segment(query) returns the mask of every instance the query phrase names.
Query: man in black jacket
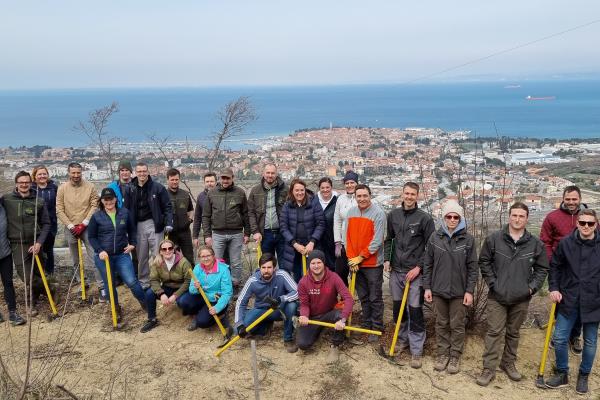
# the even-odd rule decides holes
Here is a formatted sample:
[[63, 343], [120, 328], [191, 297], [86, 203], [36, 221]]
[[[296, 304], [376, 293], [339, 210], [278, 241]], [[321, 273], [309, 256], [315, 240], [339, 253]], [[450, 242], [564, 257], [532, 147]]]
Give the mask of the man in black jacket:
[[159, 250], [159, 244], [165, 234], [170, 233], [173, 229], [173, 208], [167, 190], [160, 183], [153, 181], [149, 174], [147, 164], [140, 162], [135, 166], [136, 176], [129, 187], [130, 205], [129, 209], [137, 227], [138, 279], [144, 289], [149, 288], [149, 258], [157, 254]]
[[194, 218], [192, 231], [192, 235], [194, 247], [198, 248], [200, 244], [200, 233], [202, 226], [202, 222], [203, 206], [207, 195], [210, 190], [214, 189], [217, 183], [217, 174], [213, 172], [209, 172], [203, 175], [204, 190], [198, 194], [194, 214]]
[[552, 257], [549, 280], [550, 298], [557, 303], [557, 319], [554, 334], [554, 344], [556, 359], [556, 373], [546, 381], [546, 386], [550, 388], [556, 388], [568, 385], [568, 343], [571, 330], [577, 320], [581, 320], [583, 327], [584, 344], [576, 387], [576, 393], [583, 394], [588, 392], [588, 377], [592, 368], [596, 351], [598, 327], [600, 320], [600, 237], [596, 232], [597, 220], [596, 211], [589, 209], [583, 209], [578, 215], [578, 224], [576, 230], [560, 242]]
[[[503, 228], [486, 237], [480, 253], [479, 264], [482, 276], [488, 285], [487, 316], [488, 328], [485, 340], [485, 350], [483, 356], [483, 370], [476, 383], [486, 387], [495, 377], [495, 372], [498, 364], [511, 380], [518, 381], [523, 378], [515, 367], [519, 338], [519, 330], [526, 317], [531, 296], [541, 288], [548, 272], [548, 262], [543, 243], [526, 230], [529, 209], [524, 203], [516, 202], [509, 208], [509, 224]], [[501, 354], [502, 335], [504, 338], [504, 349]]]
[[193, 216], [193, 206], [191, 196], [189, 192], [179, 187], [180, 179], [180, 171], [174, 168], [167, 170], [167, 178], [168, 192], [171, 202], [173, 210], [173, 229], [168, 238], [173, 241], [180, 249], [184, 257], [194, 266], [194, 253], [190, 228]]

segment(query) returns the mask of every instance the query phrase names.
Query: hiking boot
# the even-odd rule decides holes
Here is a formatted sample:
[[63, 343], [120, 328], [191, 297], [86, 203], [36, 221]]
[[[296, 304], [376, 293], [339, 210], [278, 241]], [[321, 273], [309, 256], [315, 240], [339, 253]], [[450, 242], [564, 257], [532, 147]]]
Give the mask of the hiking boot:
[[436, 359], [434, 366], [434, 370], [440, 372], [445, 370], [449, 362], [449, 356], [445, 355], [439, 355]]
[[37, 309], [37, 304], [32, 304], [30, 308], [30, 313], [31, 317], [36, 317], [38, 314], [39, 313]]
[[558, 372], [558, 371], [548, 379], [545, 381], [546, 387], [553, 389], [562, 387], [567, 386], [569, 382], [568, 377], [568, 373], [564, 372]]
[[459, 372], [460, 370], [460, 359], [455, 356], [451, 356], [447, 368], [447, 372], [450, 374], [455, 374]]
[[360, 346], [365, 345], [367, 341], [367, 339], [365, 335], [363, 334], [352, 334], [348, 340], [349, 343], [353, 345]]
[[501, 363], [500, 368], [500, 369], [504, 371], [509, 378], [510, 379], [514, 381], [519, 381], [522, 379], [522, 375], [516, 368], [514, 364], [515, 363]]
[[398, 342], [395, 347], [394, 353], [398, 355], [405, 351], [408, 351], [410, 346], [409, 345], [408, 343], [400, 342]]
[[579, 373], [577, 380], [576, 389], [575, 389], [578, 394], [586, 394], [588, 391], [588, 380], [589, 374], [584, 374], [580, 372]]
[[24, 325], [26, 322], [26, 320], [21, 317], [16, 311], [9, 311], [9, 321], [11, 325], [15, 326]]
[[196, 321], [195, 318], [194, 318], [188, 326], [187, 329], [189, 331], [194, 331], [199, 328]]
[[484, 368], [482, 372], [478, 378], [477, 377], [476, 383], [481, 386], [488, 386], [491, 381], [495, 378], [495, 372], [490, 369], [486, 368]]
[[374, 334], [369, 334], [367, 337], [367, 341], [372, 344], [374, 343], [378, 343], [379, 341], [379, 336]]
[[290, 340], [292, 341], [285, 341], [284, 344], [285, 348], [288, 353], [294, 353], [298, 351], [298, 347], [295, 342], [296, 341]]
[[582, 346], [582, 342], [580, 337], [575, 337], [577, 338], [572, 338], [569, 342], [569, 348], [574, 355], [581, 355], [583, 350]]
[[333, 364], [338, 362], [339, 360], [339, 347], [331, 344], [330, 349], [327, 358], [326, 363], [329, 364]]
[[151, 319], [147, 320], [140, 330], [141, 333], [145, 333], [151, 330], [157, 326], [158, 325], [158, 321], [155, 317], [155, 319]]
[[410, 367], [416, 369], [420, 369], [422, 366], [422, 356], [420, 355], [412, 355], [410, 363]]

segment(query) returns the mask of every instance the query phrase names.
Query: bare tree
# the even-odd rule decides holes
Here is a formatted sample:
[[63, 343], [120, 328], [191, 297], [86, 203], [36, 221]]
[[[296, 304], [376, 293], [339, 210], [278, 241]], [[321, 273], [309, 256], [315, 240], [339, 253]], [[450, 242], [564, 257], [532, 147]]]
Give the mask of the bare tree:
[[221, 129], [213, 134], [214, 147], [209, 157], [208, 168], [211, 172], [217, 165], [217, 161], [222, 149], [223, 142], [226, 140], [242, 134], [247, 126], [258, 119], [255, 108], [249, 97], [242, 96], [237, 99], [230, 102], [217, 112], [216, 116], [221, 125]]
[[107, 129], [109, 121], [113, 114], [119, 111], [119, 104], [113, 100], [112, 104], [95, 110], [90, 112], [87, 121], [79, 121], [72, 129], [77, 133], [85, 134], [93, 146], [97, 147], [101, 157], [108, 163], [111, 178], [114, 178], [113, 163], [115, 160], [114, 145], [122, 141], [118, 138], [110, 135]]
[[160, 137], [157, 133], [152, 133], [145, 136], [156, 146], [162, 157], [169, 167], [173, 167], [173, 159], [168, 156], [166, 152], [166, 148], [171, 138], [170, 135], [164, 137]]

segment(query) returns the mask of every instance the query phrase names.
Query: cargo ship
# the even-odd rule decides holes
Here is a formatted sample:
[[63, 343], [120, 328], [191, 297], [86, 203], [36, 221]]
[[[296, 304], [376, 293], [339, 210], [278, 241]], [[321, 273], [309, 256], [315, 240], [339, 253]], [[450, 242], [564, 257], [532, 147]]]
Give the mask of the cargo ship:
[[525, 99], [530, 101], [545, 100], [555, 100], [556, 98], [556, 96], [543, 96], [539, 97], [529, 96], [531, 95], [527, 96], [526, 95]]

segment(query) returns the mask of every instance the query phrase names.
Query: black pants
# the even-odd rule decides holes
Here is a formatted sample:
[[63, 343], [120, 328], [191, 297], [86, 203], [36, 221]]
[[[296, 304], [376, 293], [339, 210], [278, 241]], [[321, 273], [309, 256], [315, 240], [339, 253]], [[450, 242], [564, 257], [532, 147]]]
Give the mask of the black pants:
[[341, 256], [336, 258], [335, 271], [340, 277], [346, 286], [348, 288], [348, 276], [350, 272], [349, 270], [348, 261], [345, 250], [345, 247], [342, 247]]
[[[20, 279], [28, 285], [31, 284], [32, 288], [33, 300], [34, 304], [36, 302], [40, 294], [45, 293], [45, 290], [42, 279], [37, 266], [35, 262], [33, 254], [28, 252], [28, 249], [35, 244], [33, 243], [11, 242], [11, 247], [13, 260], [16, 272]], [[41, 251], [39, 254], [42, 269], [44, 264], [43, 254]], [[31, 271], [33, 267], [33, 280], [30, 282]]]
[[184, 257], [189, 261], [191, 265], [195, 265], [193, 244], [190, 230], [188, 229], [180, 231], [173, 231], [168, 234], [170, 240], [172, 240], [180, 249]]
[[54, 252], [53, 250], [55, 242], [56, 234], [50, 232], [42, 246], [42, 251], [45, 253], [46, 257], [44, 268], [45, 267], [46, 274], [53, 274], [55, 265], [54, 258]]
[[1, 259], [0, 260], [0, 274], [4, 290], [4, 297], [9, 311], [16, 311], [16, 299], [15, 292], [13, 284], [13, 265], [12, 256], [10, 255]]

